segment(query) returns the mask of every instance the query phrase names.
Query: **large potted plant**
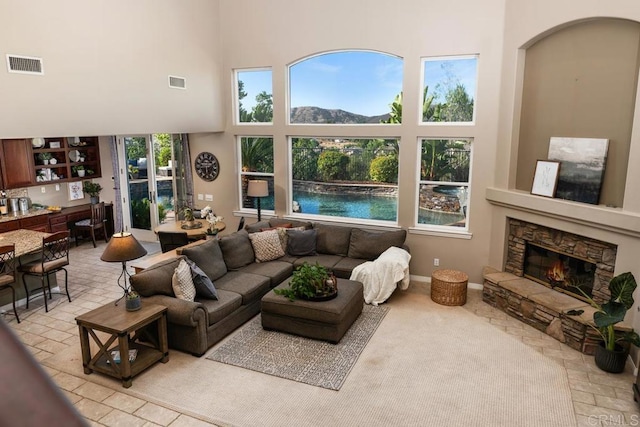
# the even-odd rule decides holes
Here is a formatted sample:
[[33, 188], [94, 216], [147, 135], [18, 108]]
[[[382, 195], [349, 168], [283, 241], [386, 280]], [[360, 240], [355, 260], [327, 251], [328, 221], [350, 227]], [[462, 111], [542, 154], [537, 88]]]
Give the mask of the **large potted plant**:
[[[618, 373], [623, 371], [629, 350], [629, 343], [640, 347], [640, 336], [634, 331], [616, 332], [615, 326], [624, 320], [625, 314], [634, 305], [633, 293], [637, 286], [633, 273], [627, 272], [614, 277], [609, 284], [610, 300], [602, 304], [596, 302], [577, 286], [575, 287], [588, 301], [596, 310], [593, 316], [594, 323], [593, 328], [602, 336], [602, 341], [596, 349], [595, 362], [599, 368], [607, 372]], [[585, 310], [571, 310], [568, 314], [582, 314]]]
[[95, 183], [90, 181], [83, 181], [83, 191], [88, 194], [89, 194], [90, 198], [91, 204], [95, 204], [99, 203], [99, 195], [102, 190], [103, 189], [99, 183]]
[[289, 288], [278, 289], [274, 289], [274, 293], [287, 297], [292, 301], [298, 298], [313, 301], [324, 301], [332, 299], [337, 296], [337, 280], [333, 274], [330, 274], [326, 268], [318, 264], [312, 265], [305, 262], [296, 268], [289, 283]]

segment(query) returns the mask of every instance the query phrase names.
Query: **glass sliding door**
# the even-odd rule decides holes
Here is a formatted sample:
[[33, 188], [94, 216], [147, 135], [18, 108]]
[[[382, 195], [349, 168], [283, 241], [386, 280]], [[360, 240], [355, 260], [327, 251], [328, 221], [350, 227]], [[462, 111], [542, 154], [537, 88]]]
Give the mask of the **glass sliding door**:
[[154, 229], [160, 223], [166, 219], [167, 214], [173, 214], [175, 184], [173, 180], [173, 161], [172, 136], [168, 134], [124, 136], [118, 138], [118, 144], [120, 164], [119, 176], [123, 199], [123, 223], [126, 230], [132, 232], [137, 239], [145, 241], [153, 241], [157, 240]]

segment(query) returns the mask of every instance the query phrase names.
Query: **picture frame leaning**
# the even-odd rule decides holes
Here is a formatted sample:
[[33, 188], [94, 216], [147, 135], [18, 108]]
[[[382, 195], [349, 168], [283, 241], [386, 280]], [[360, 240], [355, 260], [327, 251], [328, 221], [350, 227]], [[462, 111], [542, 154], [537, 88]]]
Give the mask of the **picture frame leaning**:
[[537, 160], [531, 191], [531, 194], [553, 198], [555, 195], [561, 163], [560, 161], [544, 160]]

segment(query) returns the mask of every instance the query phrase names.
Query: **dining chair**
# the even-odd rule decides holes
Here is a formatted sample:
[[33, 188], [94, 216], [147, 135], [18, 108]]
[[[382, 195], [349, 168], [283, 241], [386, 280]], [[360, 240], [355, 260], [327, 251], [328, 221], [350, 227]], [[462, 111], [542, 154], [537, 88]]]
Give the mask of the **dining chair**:
[[73, 228], [76, 247], [78, 244], [78, 236], [80, 232], [88, 231], [91, 236], [94, 248], [96, 247], [96, 243], [95, 234], [97, 229], [102, 229], [106, 243], [108, 240], [105, 226], [106, 222], [105, 209], [104, 201], [96, 204], [91, 205], [91, 218], [86, 219], [76, 222]]
[[183, 246], [191, 242], [190, 241], [186, 232], [175, 232], [159, 231], [157, 234], [160, 242], [161, 248], [162, 253], [164, 253]]
[[70, 232], [67, 230], [55, 233], [43, 238], [40, 260], [36, 260], [19, 266], [18, 271], [23, 272], [23, 280], [26, 296], [26, 307], [28, 310], [30, 293], [27, 287], [26, 276], [32, 276], [40, 278], [45, 305], [45, 311], [48, 312], [48, 308], [46, 291], [49, 290], [49, 300], [52, 296], [49, 276], [62, 270], [65, 274], [65, 292], [70, 303], [71, 301], [70, 295], [68, 291], [68, 272], [64, 267], [69, 265], [69, 244]]
[[240, 219], [237, 231], [241, 231], [244, 227], [245, 222], [245, 218], [243, 215]]
[[12, 294], [12, 299], [13, 309], [17, 322], [21, 323], [16, 309], [16, 293], [14, 287], [16, 283], [15, 278], [15, 244], [0, 246], [0, 290], [10, 289]]

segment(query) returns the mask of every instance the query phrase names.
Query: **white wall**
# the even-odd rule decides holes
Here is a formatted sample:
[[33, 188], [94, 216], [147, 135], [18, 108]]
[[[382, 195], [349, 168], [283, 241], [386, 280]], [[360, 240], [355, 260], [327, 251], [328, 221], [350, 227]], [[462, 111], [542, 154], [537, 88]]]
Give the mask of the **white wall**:
[[[219, 129], [223, 121], [220, 87], [218, 0], [69, 0], [59, 1], [37, 0], [0, 0], [0, 53], [2, 60], [0, 71], [0, 138], [46, 136], [104, 135], [142, 133], [211, 131]], [[33, 56], [43, 58], [44, 76], [7, 73], [5, 54]], [[167, 80], [170, 74], [187, 78], [187, 90], [169, 89]]]
[[[221, 212], [227, 219], [238, 206], [236, 168], [234, 154], [235, 135], [273, 135], [275, 144], [275, 160], [276, 210], [279, 215], [286, 214], [286, 190], [288, 186], [287, 136], [317, 136], [317, 126], [287, 126], [285, 114], [287, 65], [309, 55], [336, 49], [370, 49], [400, 56], [404, 59], [404, 123], [396, 131], [401, 140], [400, 165], [399, 225], [406, 228], [413, 225], [415, 209], [418, 137], [474, 137], [474, 152], [470, 228], [474, 238], [467, 240], [410, 234], [407, 241], [413, 256], [410, 273], [430, 277], [434, 257], [440, 258], [441, 267], [461, 269], [468, 272], [472, 281], [480, 281], [481, 267], [487, 263], [488, 253], [490, 206], [484, 199], [485, 187], [493, 182], [500, 76], [504, 0], [492, 0], [479, 3], [471, 0], [448, 2], [424, 1], [408, 1], [392, 3], [380, 0], [348, 1], [331, 0], [320, 2], [281, 0], [262, 2], [246, 0], [221, 0], [221, 12], [224, 104], [227, 109], [225, 132], [221, 134], [199, 135], [192, 149], [193, 155], [205, 150], [213, 152], [220, 159], [223, 177], [207, 184], [195, 177], [196, 193], [213, 193], [216, 212]], [[435, 131], [417, 123], [421, 94], [420, 69], [422, 56], [480, 54], [477, 108], [477, 126], [451, 126]], [[233, 125], [231, 111], [233, 90], [232, 79], [234, 68], [271, 67], [273, 72], [274, 125], [242, 127]], [[335, 136], [371, 137], [380, 134], [377, 126], [336, 126]], [[232, 180], [227, 179], [228, 174], [235, 174]]]

